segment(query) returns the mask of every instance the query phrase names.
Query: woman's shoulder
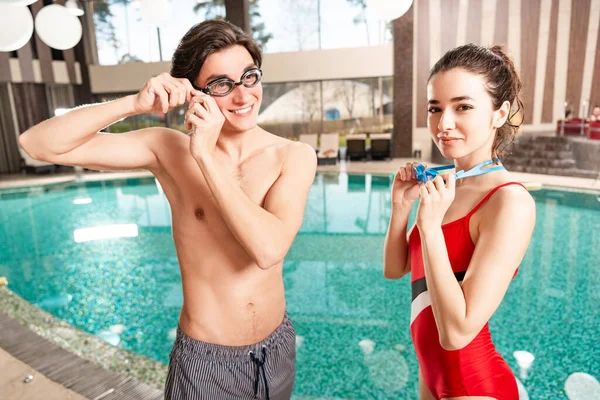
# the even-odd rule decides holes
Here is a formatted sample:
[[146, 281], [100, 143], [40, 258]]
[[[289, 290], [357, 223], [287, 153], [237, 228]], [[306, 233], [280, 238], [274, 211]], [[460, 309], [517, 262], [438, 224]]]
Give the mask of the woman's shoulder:
[[495, 194], [492, 198], [496, 198], [502, 204], [511, 204], [515, 203], [522, 204], [528, 203], [535, 204], [534, 200], [526, 186], [522, 183], [511, 179], [499, 184]]
[[499, 185], [492, 196], [488, 200], [489, 205], [482, 210], [484, 215], [483, 221], [489, 218], [491, 220], [498, 218], [508, 218], [516, 222], [520, 221], [523, 222], [533, 215], [533, 221], [535, 221], [535, 201], [525, 186], [515, 181], [509, 180]]

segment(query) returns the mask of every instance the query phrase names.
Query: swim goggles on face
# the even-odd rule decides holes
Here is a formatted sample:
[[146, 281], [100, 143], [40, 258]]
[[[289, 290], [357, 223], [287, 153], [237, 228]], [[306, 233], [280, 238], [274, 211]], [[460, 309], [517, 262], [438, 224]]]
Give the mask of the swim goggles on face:
[[223, 97], [230, 93], [238, 86], [243, 85], [248, 88], [250, 88], [256, 85], [261, 81], [263, 71], [258, 68], [252, 68], [244, 73], [241, 77], [239, 82], [236, 82], [229, 78], [225, 77], [214, 80], [207, 84], [206, 88], [199, 88], [204, 93], [212, 96]]

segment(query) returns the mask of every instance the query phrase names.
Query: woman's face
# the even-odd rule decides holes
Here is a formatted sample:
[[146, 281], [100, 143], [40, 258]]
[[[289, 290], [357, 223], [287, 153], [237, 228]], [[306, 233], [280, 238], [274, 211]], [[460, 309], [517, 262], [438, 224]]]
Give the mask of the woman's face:
[[491, 96], [487, 92], [484, 79], [481, 75], [471, 73], [459, 68], [435, 74], [430, 80], [427, 87], [428, 105], [428, 128], [434, 141], [445, 158], [459, 159], [475, 152], [482, 154], [479, 158], [491, 158], [491, 150], [494, 140], [496, 129], [504, 124], [511, 105], [506, 101], [499, 110], [494, 110]]

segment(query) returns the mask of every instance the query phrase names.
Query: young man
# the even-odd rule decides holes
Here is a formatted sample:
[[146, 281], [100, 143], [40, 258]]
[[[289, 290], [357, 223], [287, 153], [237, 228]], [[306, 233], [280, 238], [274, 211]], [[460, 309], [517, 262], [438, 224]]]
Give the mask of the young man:
[[[166, 399], [290, 399], [295, 373], [295, 331], [286, 313], [282, 272], [283, 259], [301, 225], [307, 196], [315, 175], [316, 157], [311, 147], [275, 136], [257, 126], [257, 118], [262, 98], [260, 49], [246, 33], [228, 22], [207, 21], [193, 27], [182, 39], [173, 57], [171, 72], [150, 79], [138, 94], [105, 103], [82, 107], [40, 123], [21, 135], [20, 144], [31, 157], [48, 162], [104, 170], [147, 169], [157, 177], [171, 206], [173, 234], [181, 270], [184, 299], [177, 336], [171, 356], [165, 392]], [[188, 135], [166, 128], [147, 128], [119, 135], [97, 133], [104, 127], [124, 117], [151, 112], [166, 112], [189, 101], [185, 125], [193, 131]]]

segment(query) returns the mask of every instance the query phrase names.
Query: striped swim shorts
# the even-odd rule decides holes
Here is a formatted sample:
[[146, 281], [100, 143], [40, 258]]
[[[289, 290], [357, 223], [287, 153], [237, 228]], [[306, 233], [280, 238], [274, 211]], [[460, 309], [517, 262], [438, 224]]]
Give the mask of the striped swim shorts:
[[239, 399], [290, 400], [295, 376], [295, 332], [292, 322], [286, 314], [282, 323], [276, 330], [261, 342], [246, 346], [228, 346], [206, 343], [193, 339], [178, 329], [175, 342], [171, 352], [167, 378], [164, 391], [166, 400], [235, 400]]

